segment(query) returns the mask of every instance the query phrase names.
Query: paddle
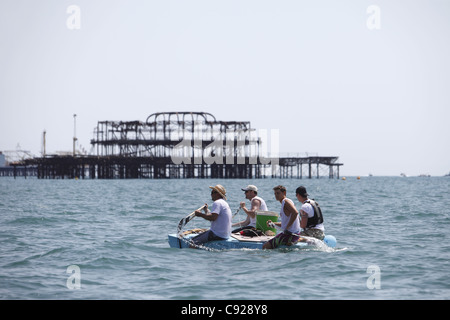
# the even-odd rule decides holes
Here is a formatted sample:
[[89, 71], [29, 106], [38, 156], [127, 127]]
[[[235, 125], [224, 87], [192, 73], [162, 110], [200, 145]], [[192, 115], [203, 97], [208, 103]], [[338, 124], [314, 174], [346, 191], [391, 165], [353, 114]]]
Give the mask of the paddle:
[[[201, 210], [207, 205], [205, 205], [201, 207], [188, 215], [184, 218], [180, 220], [177, 230], [177, 234], [179, 234], [186, 224], [190, 221], [195, 217], [195, 211], [200, 210]], [[233, 213], [232, 219], [237, 215], [241, 208], [240, 206], [234, 214]]]
[[206, 205], [206, 204], [191, 213], [185, 217], [186, 218], [181, 219], [178, 225], [177, 231], [177, 235], [180, 235], [180, 233], [184, 226], [195, 217], [195, 211], [204, 209]]
[[237, 215], [241, 208], [241, 206], [239, 206], [239, 207], [235, 213], [233, 214], [232, 219]]

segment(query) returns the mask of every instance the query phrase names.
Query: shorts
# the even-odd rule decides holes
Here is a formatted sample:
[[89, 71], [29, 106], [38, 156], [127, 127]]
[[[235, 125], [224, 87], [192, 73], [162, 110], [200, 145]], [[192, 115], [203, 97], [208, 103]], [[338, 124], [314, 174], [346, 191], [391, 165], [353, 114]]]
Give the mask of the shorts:
[[191, 244], [192, 244], [196, 246], [203, 244], [209, 241], [220, 240], [226, 240], [226, 239], [219, 237], [212, 232], [211, 230], [208, 230], [198, 235], [191, 239]]
[[290, 246], [298, 241], [300, 237], [297, 235], [291, 233], [287, 233], [283, 232], [281, 233], [280, 233], [276, 236], [268, 241], [271, 245], [272, 248], [276, 248], [282, 245], [286, 245]]
[[324, 233], [322, 230], [318, 229], [311, 228], [301, 232], [300, 235], [305, 236], [317, 238], [317, 239], [322, 240], [324, 239]]

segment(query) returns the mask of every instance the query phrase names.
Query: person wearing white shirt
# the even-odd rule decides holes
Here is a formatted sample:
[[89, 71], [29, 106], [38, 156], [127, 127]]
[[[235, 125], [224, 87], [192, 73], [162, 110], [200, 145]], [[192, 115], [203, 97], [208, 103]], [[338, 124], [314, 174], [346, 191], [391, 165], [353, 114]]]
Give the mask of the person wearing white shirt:
[[206, 205], [204, 214], [198, 210], [195, 211], [195, 215], [203, 218], [206, 220], [211, 221], [211, 225], [210, 229], [200, 234], [193, 238], [190, 247], [195, 248], [209, 241], [220, 240], [224, 240], [229, 238], [231, 234], [231, 220], [232, 216], [230, 207], [226, 201], [226, 189], [221, 185], [217, 185], [213, 187], [208, 187], [212, 189], [211, 193], [211, 197], [214, 202], [210, 210], [208, 210], [208, 206]]
[[258, 189], [255, 185], [248, 185], [246, 188], [240, 189], [245, 192], [246, 199], [250, 200], [251, 209], [247, 209], [244, 202], [240, 202], [240, 206], [247, 215], [245, 220], [240, 222], [235, 223], [231, 226], [236, 227], [241, 227], [232, 231], [232, 233], [237, 233], [243, 230], [250, 229], [256, 229], [256, 211], [260, 210], [263, 211], [268, 211], [267, 205], [263, 199], [257, 195]]
[[324, 232], [323, 217], [321, 209], [318, 203], [314, 200], [308, 198], [309, 195], [306, 190], [305, 186], [301, 186], [296, 189], [296, 196], [299, 202], [303, 204], [300, 210], [300, 218], [301, 216], [300, 226], [303, 230], [299, 235], [313, 237], [323, 241], [324, 237]]

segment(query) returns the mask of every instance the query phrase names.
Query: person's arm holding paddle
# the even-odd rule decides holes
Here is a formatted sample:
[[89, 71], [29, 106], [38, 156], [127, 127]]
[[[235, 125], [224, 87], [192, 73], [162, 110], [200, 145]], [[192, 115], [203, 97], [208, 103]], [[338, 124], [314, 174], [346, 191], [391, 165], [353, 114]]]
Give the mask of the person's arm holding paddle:
[[245, 207], [245, 202], [242, 202], [240, 203], [241, 207], [248, 216], [253, 219], [256, 217], [256, 211], [260, 209], [261, 202], [259, 200], [255, 199], [251, 201], [251, 204], [252, 206], [250, 210]]
[[218, 215], [218, 214], [213, 212], [209, 212], [207, 203], [206, 205], [205, 203], [205, 207], [204, 209], [205, 213], [203, 213], [199, 210], [196, 210], [195, 212], [195, 216], [201, 217], [205, 219], [206, 220], [210, 221], [214, 221], [217, 219]]

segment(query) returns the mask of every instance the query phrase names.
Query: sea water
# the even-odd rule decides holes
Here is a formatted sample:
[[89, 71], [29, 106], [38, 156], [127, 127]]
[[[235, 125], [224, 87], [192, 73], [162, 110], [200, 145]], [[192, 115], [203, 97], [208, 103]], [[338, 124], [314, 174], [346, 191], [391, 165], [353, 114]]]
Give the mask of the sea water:
[[[233, 180], [199, 179], [173, 180], [49, 180], [0, 178], [0, 299], [299, 299], [450, 299], [450, 177], [347, 177], [346, 181], [334, 179], [279, 179]], [[240, 201], [246, 201], [241, 189], [249, 184], [257, 185], [270, 210], [279, 212], [281, 204], [275, 200], [272, 187], [281, 184], [287, 187], [287, 195], [301, 208], [295, 197], [295, 188], [301, 185], [306, 187], [311, 197], [320, 203], [324, 216], [326, 233], [334, 235], [338, 241], [336, 249], [280, 250], [202, 250], [169, 248], [167, 237], [168, 233], [175, 233], [179, 220], [205, 203], [211, 204], [209, 185], [221, 184], [227, 189], [228, 201], [233, 212], [238, 209]], [[197, 216], [186, 227], [207, 227], [210, 223]], [[244, 220], [242, 209], [233, 221]]]

